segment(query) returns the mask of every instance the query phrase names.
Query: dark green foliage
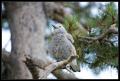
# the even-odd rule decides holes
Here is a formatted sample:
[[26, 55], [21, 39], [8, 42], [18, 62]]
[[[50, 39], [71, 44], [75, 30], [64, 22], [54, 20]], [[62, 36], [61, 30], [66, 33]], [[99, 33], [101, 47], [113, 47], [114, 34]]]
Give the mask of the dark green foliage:
[[[91, 7], [87, 7], [83, 8], [81, 7], [76, 9], [76, 5], [74, 5], [74, 3], [67, 4], [69, 5], [66, 6], [72, 8], [74, 12], [72, 16], [69, 16], [65, 17], [64, 22], [64, 24], [69, 33], [71, 33], [73, 35], [75, 42], [74, 44], [77, 51], [78, 56], [79, 54], [78, 62], [84, 65], [85, 64], [86, 64], [92, 69], [95, 74], [99, 74], [100, 71], [105, 69], [106, 67], [110, 66], [114, 68], [118, 69], [118, 46], [115, 46], [113, 42], [109, 40], [111, 39], [109, 38], [116, 36], [112, 34], [107, 35], [103, 40], [95, 41], [92, 43], [88, 43], [88, 41], [83, 39], [78, 38], [81, 36], [88, 37], [88, 36], [93, 37], [97, 37], [101, 35], [103, 33], [107, 31], [109, 27], [113, 24], [116, 24], [116, 27], [118, 27], [118, 13], [114, 3], [112, 2], [109, 3], [105, 5], [101, 5], [103, 6], [99, 9], [99, 15], [93, 17], [90, 12], [90, 8], [92, 8], [92, 6]], [[87, 26], [91, 30], [93, 28], [98, 28], [94, 33], [92, 32], [89, 33], [89, 35], [83, 33], [85, 33], [89, 31], [83, 32], [81, 32], [81, 30], [78, 25], [79, 21], [83, 26], [83, 27]], [[86, 22], [82, 23], [81, 21], [82, 17]], [[109, 41], [105, 41], [106, 38]], [[90, 6], [91, 3], [87, 4]], [[91, 4], [94, 5], [96, 4], [94, 3]], [[99, 32], [98, 36], [96, 33], [98, 33]], [[81, 11], [82, 9], [82, 13]], [[118, 41], [117, 39], [116, 41]]]

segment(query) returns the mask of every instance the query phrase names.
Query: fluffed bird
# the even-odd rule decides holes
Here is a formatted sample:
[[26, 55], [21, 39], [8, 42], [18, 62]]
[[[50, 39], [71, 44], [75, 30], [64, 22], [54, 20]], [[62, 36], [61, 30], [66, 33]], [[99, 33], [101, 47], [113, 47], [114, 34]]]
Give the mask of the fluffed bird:
[[[62, 26], [64, 25], [57, 23], [59, 24], [54, 24], [52, 25], [54, 29], [53, 33], [52, 31], [51, 40], [49, 46], [49, 50], [48, 50], [51, 55], [52, 53], [53, 59], [54, 57], [57, 61], [61, 61], [66, 59], [70, 56], [73, 55], [77, 56], [75, 48], [73, 44], [71, 44], [75, 42], [74, 41], [72, 35], [68, 33], [64, 27]], [[75, 73], [76, 71], [80, 72], [80, 68], [78, 64], [77, 65], [77, 60], [75, 59], [69, 64], [71, 68]]]

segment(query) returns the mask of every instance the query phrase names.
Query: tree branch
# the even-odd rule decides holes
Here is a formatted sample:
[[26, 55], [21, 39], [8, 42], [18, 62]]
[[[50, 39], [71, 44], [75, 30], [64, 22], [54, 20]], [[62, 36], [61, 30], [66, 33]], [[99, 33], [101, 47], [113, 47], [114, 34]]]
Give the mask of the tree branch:
[[[51, 71], [62, 68], [62, 67], [66, 65], [76, 58], [78, 57], [76, 56], [70, 56], [70, 58], [69, 56], [67, 60], [66, 58], [66, 60], [54, 63], [51, 64], [45, 68], [45, 69], [49, 71], [49, 69]], [[50, 69], [50, 68], [51, 68], [52, 69]]]
[[[54, 63], [51, 64], [46, 67], [45, 68], [45, 74], [44, 72], [43, 76], [47, 76], [53, 71], [61, 68], [69, 63], [78, 56], [71, 56], [66, 60]], [[64, 74], [65, 74], [65, 73], [64, 72]]]
[[[42, 76], [40, 77], [40, 79], [45, 79], [52, 72], [54, 71], [54, 73], [58, 74], [58, 72], [55, 71], [56, 70], [61, 68], [71, 62], [71, 61], [74, 60], [77, 56], [70, 56], [69, 58], [63, 61], [60, 61], [60, 62], [55, 62], [55, 63], [52, 63], [45, 67], [45, 68], [41, 67], [41, 64], [38, 64], [39, 63], [33, 60], [34, 60], [27, 57], [28, 60], [27, 60], [27, 64], [29, 64], [29, 63], [32, 64], [31, 66], [39, 67], [41, 69], [45, 71], [43, 73]], [[63, 74], [67, 74], [67, 76], [72, 74], [68, 74], [63, 72], [60, 74], [63, 77]], [[31, 61], [33, 61], [32, 63]], [[39, 61], [39, 60], [36, 60]], [[32, 60], [30, 61], [30, 60]], [[28, 62], [29, 61], [29, 62]], [[73, 76], [73, 75], [72, 76]]]
[[61, 70], [63, 69], [59, 69], [52, 72], [58, 79], [78, 79], [74, 74], [70, 73], [68, 73]]
[[116, 24], [112, 24], [114, 25], [110, 25], [112, 26], [104, 33], [97, 37], [84, 37], [80, 36], [79, 38], [81, 38], [78, 40], [84, 39], [89, 41], [86, 42], [91, 43], [95, 41], [104, 39], [107, 35], [111, 33], [114, 34], [118, 34], [118, 30], [115, 28]]

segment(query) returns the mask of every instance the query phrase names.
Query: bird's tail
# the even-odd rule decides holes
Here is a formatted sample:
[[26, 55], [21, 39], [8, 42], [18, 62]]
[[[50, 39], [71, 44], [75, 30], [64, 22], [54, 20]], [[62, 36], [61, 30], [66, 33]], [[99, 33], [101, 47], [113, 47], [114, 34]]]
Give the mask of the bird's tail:
[[80, 68], [79, 63], [78, 65], [76, 59], [74, 59], [70, 64], [71, 69], [75, 72], [80, 72]]

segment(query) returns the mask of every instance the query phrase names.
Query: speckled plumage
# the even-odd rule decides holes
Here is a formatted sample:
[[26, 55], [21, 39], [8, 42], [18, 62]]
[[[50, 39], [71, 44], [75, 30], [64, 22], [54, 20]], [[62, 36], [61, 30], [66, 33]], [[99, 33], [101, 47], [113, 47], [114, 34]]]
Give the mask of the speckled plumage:
[[[53, 32], [51, 38], [51, 40], [49, 48], [49, 53], [53, 55], [52, 56], [58, 61], [61, 61], [66, 59], [71, 55], [76, 55], [76, 51], [75, 48], [72, 43], [74, 42], [73, 38], [72, 38], [71, 34], [67, 33], [67, 32], [64, 27], [60, 24], [55, 25], [56, 27]], [[73, 71], [80, 71], [80, 69], [78, 65], [77, 64], [76, 58], [75, 60], [73, 60], [70, 64], [71, 68], [72, 66]]]

